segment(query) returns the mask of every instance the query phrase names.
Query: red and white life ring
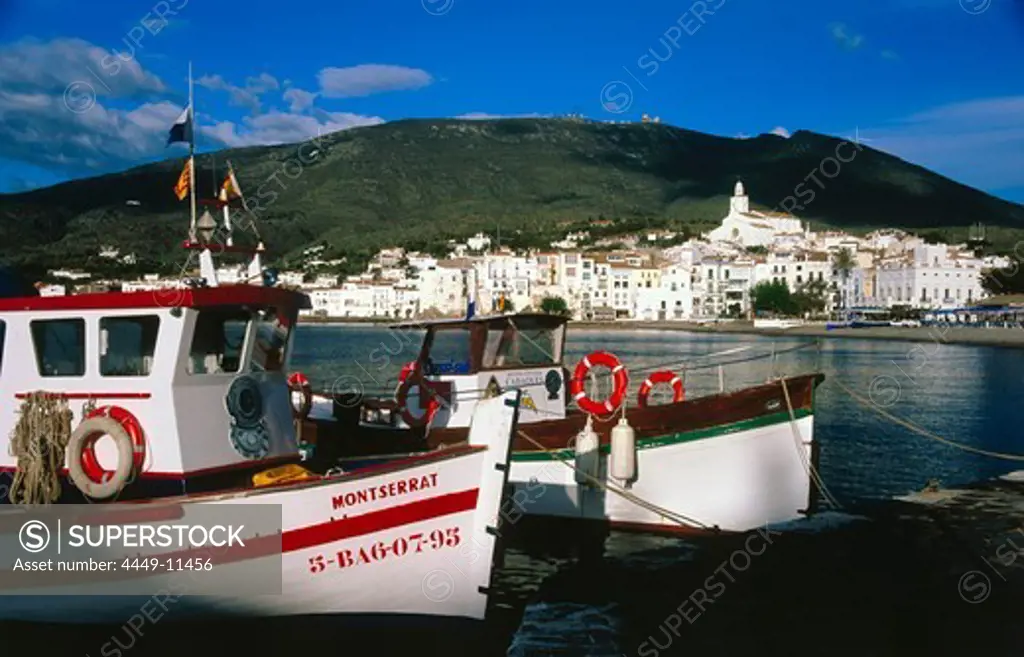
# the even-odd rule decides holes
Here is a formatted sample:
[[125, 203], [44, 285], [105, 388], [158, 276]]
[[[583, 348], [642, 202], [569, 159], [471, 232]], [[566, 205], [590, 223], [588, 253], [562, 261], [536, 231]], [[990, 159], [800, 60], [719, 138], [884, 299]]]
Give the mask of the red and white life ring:
[[[304, 419], [309, 415], [312, 405], [312, 400], [313, 394], [311, 385], [307, 377], [301, 372], [293, 372], [288, 379], [288, 385], [290, 392], [289, 398], [291, 403], [293, 417], [297, 419]], [[294, 392], [301, 395], [301, 402], [297, 407], [293, 397]]]
[[685, 392], [682, 379], [673, 372], [669, 370], [661, 370], [653, 373], [644, 381], [639, 390], [638, 397], [638, 406], [645, 409], [648, 405], [648, 398], [651, 391], [656, 385], [665, 384], [671, 385], [673, 389], [673, 403], [677, 403], [683, 401]]
[[[414, 368], [401, 382], [396, 392], [396, 399], [402, 419], [411, 427], [421, 427], [429, 424], [440, 407], [440, 403], [433, 391], [429, 390], [425, 381], [418, 370]], [[409, 406], [408, 399], [410, 393], [413, 388], [419, 388], [418, 400], [420, 408], [422, 408], [422, 397], [427, 394], [429, 398], [426, 411], [420, 415], [413, 414]]]
[[[114, 496], [135, 476], [143, 470], [146, 456], [145, 435], [137, 418], [127, 410], [116, 406], [104, 406], [91, 411], [77, 427], [68, 444], [68, 460], [69, 474], [74, 484], [87, 496], [94, 499], [104, 499]], [[110, 436], [118, 448], [118, 463], [114, 471], [108, 471], [101, 465], [95, 451], [95, 445], [103, 436]]]
[[401, 371], [398, 377], [399, 384], [403, 384], [408, 378], [415, 370], [417, 365], [417, 361], [410, 361], [403, 366]]
[[[587, 356], [578, 363], [570, 383], [570, 394], [580, 409], [589, 414], [601, 417], [611, 415], [623, 404], [628, 387], [628, 375], [625, 368], [616, 356], [610, 353], [602, 351], [596, 351]], [[594, 366], [602, 366], [610, 369], [613, 376], [613, 389], [609, 398], [603, 401], [591, 400], [584, 391], [584, 381]]]

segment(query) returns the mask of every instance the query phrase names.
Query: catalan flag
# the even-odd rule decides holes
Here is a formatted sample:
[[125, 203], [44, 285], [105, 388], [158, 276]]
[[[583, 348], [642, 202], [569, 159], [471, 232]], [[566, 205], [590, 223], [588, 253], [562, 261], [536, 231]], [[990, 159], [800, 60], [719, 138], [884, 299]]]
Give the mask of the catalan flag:
[[229, 163], [228, 173], [222, 185], [220, 193], [220, 200], [225, 202], [233, 198], [241, 198], [242, 194], [236, 177], [233, 170]]
[[191, 159], [185, 161], [184, 167], [174, 188], [175, 194], [179, 201], [184, 199], [189, 194], [191, 175]]

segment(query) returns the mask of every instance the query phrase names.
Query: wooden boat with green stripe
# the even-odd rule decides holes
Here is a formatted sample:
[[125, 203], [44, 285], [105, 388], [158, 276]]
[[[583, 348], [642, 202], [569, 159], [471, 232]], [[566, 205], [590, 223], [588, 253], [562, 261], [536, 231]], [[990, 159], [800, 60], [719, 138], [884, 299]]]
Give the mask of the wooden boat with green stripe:
[[[734, 391], [724, 391], [657, 405], [624, 405], [606, 418], [591, 417], [577, 408], [569, 389], [574, 375], [562, 366], [566, 320], [558, 316], [521, 314], [395, 326], [389, 339], [398, 347], [407, 342], [406, 354], [417, 354], [415, 364], [392, 398], [362, 399], [343, 392], [314, 395], [311, 413], [304, 423], [303, 436], [316, 444], [317, 456], [354, 467], [365, 460], [412, 451], [438, 449], [465, 442], [475, 402], [515, 387], [523, 394], [509, 480], [516, 487], [505, 513], [510, 516], [532, 515], [603, 522], [620, 529], [665, 533], [687, 533], [711, 530], [742, 531], [797, 519], [814, 511], [818, 451], [814, 436], [814, 393], [825, 377], [818, 372], [776, 379]], [[624, 415], [634, 437], [613, 445], [613, 431]], [[634, 391], [650, 371], [628, 369]], [[414, 346], [421, 330], [426, 331], [418, 347]], [[594, 434], [580, 436], [590, 424]]]

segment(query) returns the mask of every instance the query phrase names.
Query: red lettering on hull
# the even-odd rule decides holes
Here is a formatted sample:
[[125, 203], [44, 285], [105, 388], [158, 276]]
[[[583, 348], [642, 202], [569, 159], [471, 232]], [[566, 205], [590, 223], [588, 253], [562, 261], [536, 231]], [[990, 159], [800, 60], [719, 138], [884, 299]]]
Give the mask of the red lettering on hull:
[[380, 540], [364, 546], [339, 550], [333, 556], [320, 554], [310, 557], [308, 561], [310, 572], [316, 574], [323, 572], [330, 566], [341, 568], [348, 568], [376, 563], [393, 558], [401, 558], [411, 554], [417, 554], [426, 551], [457, 547], [461, 542], [459, 527], [436, 529], [425, 534], [421, 532], [399, 537], [389, 542]]
[[355, 491], [352, 491], [332, 497], [332, 506], [334, 510], [342, 509], [369, 502], [403, 495], [437, 487], [437, 472], [430, 474], [402, 479]]

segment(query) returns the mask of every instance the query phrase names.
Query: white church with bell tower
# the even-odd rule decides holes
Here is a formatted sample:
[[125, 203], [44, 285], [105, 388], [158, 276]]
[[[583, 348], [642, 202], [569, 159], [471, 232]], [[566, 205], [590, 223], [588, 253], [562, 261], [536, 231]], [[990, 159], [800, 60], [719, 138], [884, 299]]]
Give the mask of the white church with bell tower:
[[737, 180], [730, 202], [729, 214], [722, 220], [722, 225], [704, 236], [711, 242], [731, 242], [743, 247], [762, 246], [769, 246], [774, 243], [777, 237], [805, 234], [805, 229], [800, 220], [792, 215], [783, 213], [750, 211], [749, 200], [742, 182]]

